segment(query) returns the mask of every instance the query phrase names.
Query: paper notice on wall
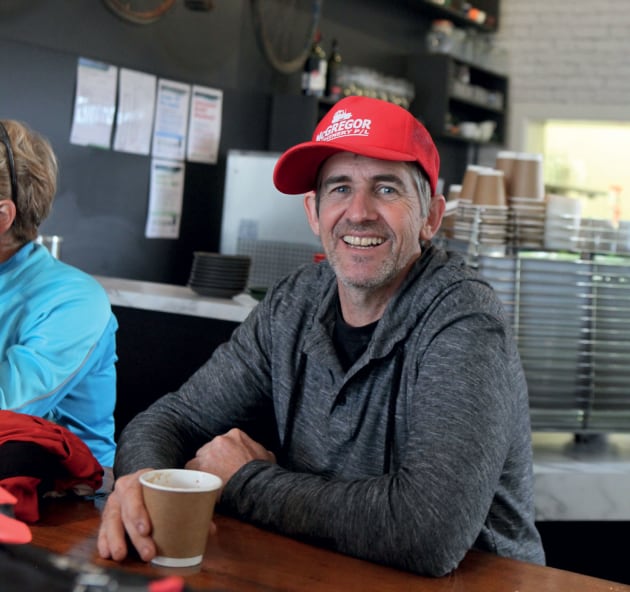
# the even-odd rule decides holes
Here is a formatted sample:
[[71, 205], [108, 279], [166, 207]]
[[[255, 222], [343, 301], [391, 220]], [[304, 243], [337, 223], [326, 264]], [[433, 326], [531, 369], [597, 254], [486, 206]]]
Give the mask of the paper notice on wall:
[[110, 148], [112, 130], [116, 107], [116, 99], [118, 68], [112, 65], [83, 58], [78, 59], [74, 112], [70, 140], [73, 144], [94, 146], [104, 148]]
[[131, 153], [148, 155], [151, 147], [152, 133], [156, 96], [157, 76], [122, 68], [119, 75], [118, 98], [118, 108], [116, 116], [116, 127], [113, 147], [116, 150]]
[[180, 160], [184, 160], [186, 148], [186, 139], [191, 89], [190, 85], [164, 79], [159, 79], [156, 105], [155, 122], [153, 135], [152, 152], [153, 157]]
[[217, 164], [222, 122], [222, 104], [223, 94], [221, 90], [194, 85], [192, 91], [190, 121], [188, 133], [187, 154], [187, 161], [213, 164]]
[[153, 159], [151, 165], [150, 191], [148, 212], [145, 231], [145, 237], [150, 238], [164, 238], [175, 239], [179, 237], [179, 233], [183, 201], [185, 166], [184, 161], [179, 161], [160, 159]]

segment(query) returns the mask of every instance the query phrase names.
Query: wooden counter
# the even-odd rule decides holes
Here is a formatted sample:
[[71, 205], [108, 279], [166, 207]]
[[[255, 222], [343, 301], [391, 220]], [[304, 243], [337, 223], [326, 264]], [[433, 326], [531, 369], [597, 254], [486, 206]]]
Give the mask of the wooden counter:
[[363, 561], [296, 541], [230, 518], [217, 516], [218, 533], [210, 538], [202, 565], [197, 568], [176, 569], [158, 568], [132, 558], [120, 564], [99, 559], [96, 552], [96, 539], [104, 496], [91, 500], [64, 499], [46, 500], [41, 507], [42, 518], [38, 524], [31, 527], [34, 545], [108, 568], [116, 568], [157, 578], [169, 575], [181, 575], [188, 586], [200, 590], [216, 590], [240, 592], [270, 592], [274, 591], [327, 592], [335, 591], [352, 592], [421, 590], [425, 592], [630, 592], [629, 586], [547, 567], [543, 567], [478, 552], [470, 552], [456, 571], [444, 578], [427, 578]]

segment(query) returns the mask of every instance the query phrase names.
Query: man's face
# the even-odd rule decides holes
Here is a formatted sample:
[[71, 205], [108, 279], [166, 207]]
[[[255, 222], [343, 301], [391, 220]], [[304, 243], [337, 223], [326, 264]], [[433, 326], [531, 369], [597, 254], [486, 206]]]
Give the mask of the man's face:
[[320, 238], [328, 259], [341, 283], [349, 288], [372, 289], [398, 286], [409, 268], [420, 253], [420, 240], [425, 221], [421, 216], [417, 186], [406, 163], [377, 160], [348, 153], [339, 153], [331, 157], [324, 163], [320, 175], [320, 201], [318, 214], [314, 194], [307, 196], [305, 205], [311, 228]]

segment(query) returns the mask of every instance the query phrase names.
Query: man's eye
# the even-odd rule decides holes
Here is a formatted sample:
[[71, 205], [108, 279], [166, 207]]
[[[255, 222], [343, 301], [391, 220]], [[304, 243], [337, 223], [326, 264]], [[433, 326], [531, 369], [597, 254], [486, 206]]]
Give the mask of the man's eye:
[[349, 189], [348, 186], [344, 185], [339, 185], [341, 186], [335, 186], [331, 188], [330, 192], [333, 193], [347, 193]]
[[382, 186], [377, 189], [378, 193], [386, 195], [391, 195], [396, 193], [396, 189], [394, 187], [388, 186]]

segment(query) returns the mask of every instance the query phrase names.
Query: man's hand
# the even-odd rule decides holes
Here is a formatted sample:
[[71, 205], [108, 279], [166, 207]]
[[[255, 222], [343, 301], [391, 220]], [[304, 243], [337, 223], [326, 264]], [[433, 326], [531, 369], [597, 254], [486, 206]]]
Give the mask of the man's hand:
[[252, 439], [244, 431], [234, 428], [225, 434], [214, 438], [199, 449], [195, 457], [186, 464], [186, 468], [210, 472], [220, 477], [225, 485], [234, 474], [243, 466], [253, 460], [262, 460], [276, 463], [275, 455], [260, 444]]
[[[125, 533], [129, 535], [131, 542], [142, 559], [148, 562], [156, 556], [157, 550], [151, 535], [152, 528], [150, 519], [144, 503], [142, 492], [142, 486], [139, 480], [140, 475], [153, 469], [147, 468], [119, 478], [115, 483], [114, 491], [110, 494], [103, 512], [97, 540], [97, 547], [100, 556], [105, 559], [111, 558], [116, 561], [122, 561], [127, 555], [128, 551]], [[208, 534], [216, 534], [216, 524], [212, 521]]]
[[110, 558], [117, 561], [121, 561], [126, 557], [128, 551], [124, 532], [127, 532], [132, 543], [144, 561], [150, 561], [156, 554], [155, 545], [150, 535], [151, 531], [151, 523], [144, 503], [139, 476], [150, 469], [146, 468], [122, 477], [116, 480], [113, 491], [109, 496], [102, 514], [97, 543], [99, 553], [102, 558]]
[[[125, 533], [127, 533], [132, 544], [138, 552], [142, 560], [149, 561], [156, 555], [156, 547], [151, 535], [151, 522], [144, 503], [139, 475], [152, 469], [146, 468], [117, 479], [103, 511], [97, 542], [99, 555], [105, 559], [110, 558], [116, 561], [122, 561], [129, 553]], [[263, 460], [275, 463], [275, 455], [239, 429], [233, 429], [223, 435], [218, 436], [200, 448], [193, 459], [186, 463], [185, 468], [213, 473], [221, 478], [224, 484], [244, 465], [253, 460]], [[210, 533], [216, 532], [216, 526], [212, 524]]]

